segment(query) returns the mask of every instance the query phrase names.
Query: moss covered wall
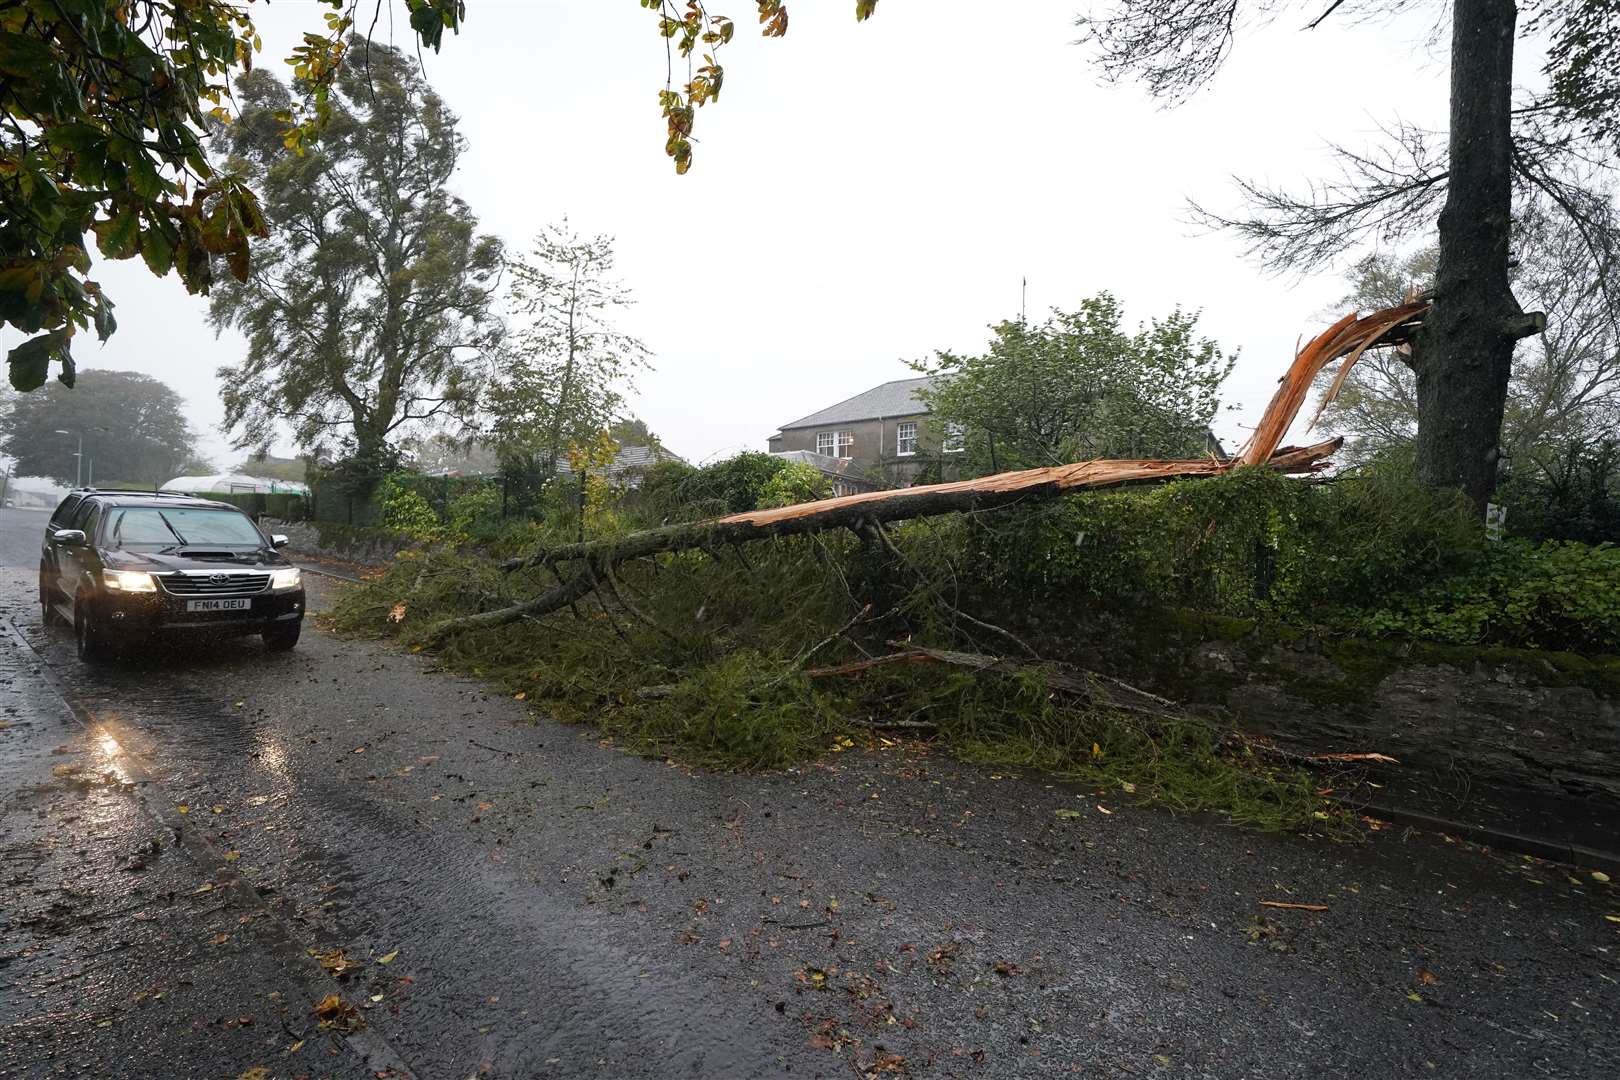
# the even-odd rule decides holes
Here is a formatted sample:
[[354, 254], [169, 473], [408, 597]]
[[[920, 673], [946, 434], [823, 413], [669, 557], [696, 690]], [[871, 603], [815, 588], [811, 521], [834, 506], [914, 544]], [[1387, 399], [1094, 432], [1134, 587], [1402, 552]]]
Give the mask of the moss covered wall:
[[1185, 611], [1100, 611], [1078, 609], [1026, 623], [1047, 653], [1130, 680], [1179, 700], [1228, 713], [1238, 727], [1302, 752], [1377, 751], [1400, 758], [1403, 775], [1427, 774], [1613, 801], [1620, 813], [1620, 657], [1588, 657], [1558, 652], [1327, 637], [1307, 631]]

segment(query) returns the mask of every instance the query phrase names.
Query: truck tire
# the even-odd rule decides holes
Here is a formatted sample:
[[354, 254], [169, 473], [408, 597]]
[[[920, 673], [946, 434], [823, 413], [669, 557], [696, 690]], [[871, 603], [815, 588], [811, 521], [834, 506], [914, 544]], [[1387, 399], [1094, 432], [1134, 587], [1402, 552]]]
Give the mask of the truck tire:
[[108, 632], [84, 609], [82, 604], [75, 604], [75, 633], [78, 657], [83, 662], [89, 664], [101, 664], [112, 658], [114, 651]]
[[294, 648], [299, 640], [301, 629], [301, 620], [288, 625], [280, 626], [263, 632], [262, 636], [267, 651], [274, 652], [288, 651]]

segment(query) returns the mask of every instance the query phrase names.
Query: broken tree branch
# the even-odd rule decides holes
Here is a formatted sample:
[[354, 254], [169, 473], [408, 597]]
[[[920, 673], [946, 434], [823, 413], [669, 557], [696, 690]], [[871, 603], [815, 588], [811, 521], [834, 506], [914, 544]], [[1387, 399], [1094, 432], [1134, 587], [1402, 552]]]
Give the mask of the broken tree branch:
[[[696, 549], [710, 551], [715, 543], [738, 544], [879, 522], [994, 509], [1055, 498], [1071, 492], [1159, 484], [1178, 479], [1217, 476], [1229, 471], [1233, 464], [1212, 459], [1187, 461], [1100, 460], [995, 475], [980, 479], [853, 495], [694, 523], [647, 530], [621, 537], [563, 545], [504, 562], [504, 571], [578, 561], [586, 566], [557, 587], [510, 607], [445, 620], [428, 629], [425, 636], [430, 643], [462, 630], [495, 628], [526, 616], [550, 613], [594, 591], [601, 569], [627, 561], [667, 552]], [[1267, 467], [1294, 474], [1318, 471], [1343, 440], [1335, 439], [1309, 446], [1282, 448], [1266, 460]]]
[[1323, 404], [1332, 400], [1350, 369], [1368, 349], [1391, 346], [1408, 339], [1430, 309], [1426, 302], [1414, 302], [1359, 318], [1349, 314], [1307, 344], [1296, 357], [1246, 447], [1231, 461], [1098, 460], [993, 475], [978, 479], [864, 493], [647, 530], [620, 537], [562, 545], [502, 562], [504, 572], [582, 562], [584, 567], [545, 593], [509, 607], [443, 621], [428, 630], [429, 641], [460, 630], [497, 627], [526, 616], [545, 614], [572, 603], [595, 589], [600, 575], [627, 561], [674, 551], [701, 550], [712, 554], [717, 545], [730, 545], [741, 555], [742, 545], [765, 539], [816, 534], [830, 529], [873, 530], [888, 522], [959, 513], [974, 513], [1056, 498], [1067, 493], [1163, 483], [1178, 479], [1219, 476], [1240, 465], [1261, 465], [1287, 473], [1309, 473], [1321, 469], [1342, 440], [1336, 439], [1308, 446], [1278, 448], [1304, 403], [1316, 374], [1336, 359], [1345, 361]]
[[[1189, 461], [1099, 460], [999, 474], [973, 480], [863, 493], [767, 510], [748, 512], [703, 522], [660, 527], [619, 537], [558, 546], [503, 562], [500, 569], [509, 571], [591, 558], [621, 562], [660, 553], [813, 533], [838, 528], [857, 528], [863, 520], [885, 522], [960, 512], [983, 511], [1052, 498], [1073, 492], [1165, 483], [1171, 480], [1222, 475], [1232, 464], [1206, 459]], [[1316, 472], [1341, 443], [1336, 439], [1309, 446], [1281, 449], [1265, 463], [1278, 471], [1297, 473]]]

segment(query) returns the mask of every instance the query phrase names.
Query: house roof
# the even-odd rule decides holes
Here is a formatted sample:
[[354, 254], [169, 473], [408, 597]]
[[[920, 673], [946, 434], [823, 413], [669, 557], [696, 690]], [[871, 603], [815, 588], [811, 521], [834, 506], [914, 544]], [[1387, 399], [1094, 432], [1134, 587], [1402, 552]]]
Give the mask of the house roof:
[[[647, 446], [625, 446], [618, 451], [606, 470], [608, 477], [616, 477], [622, 474], [646, 469], [664, 460], [683, 461], [678, 456], [659, 447]], [[557, 467], [559, 474], [570, 475], [573, 471], [570, 463], [565, 459], [558, 462]]]
[[866, 473], [854, 459], [836, 457], [806, 450], [772, 451], [772, 456], [791, 462], [808, 465], [834, 481], [842, 482], [847, 490], [873, 490], [885, 485]]
[[918, 391], [933, 386], [935, 377], [920, 377], [887, 382], [790, 423], [781, 425], [781, 430], [815, 427], [879, 418], [889, 418], [927, 414], [930, 410], [916, 395]]
[[809, 465], [830, 476], [839, 477], [864, 478], [854, 459], [837, 457], [806, 450], [773, 451], [771, 455], [791, 462]]

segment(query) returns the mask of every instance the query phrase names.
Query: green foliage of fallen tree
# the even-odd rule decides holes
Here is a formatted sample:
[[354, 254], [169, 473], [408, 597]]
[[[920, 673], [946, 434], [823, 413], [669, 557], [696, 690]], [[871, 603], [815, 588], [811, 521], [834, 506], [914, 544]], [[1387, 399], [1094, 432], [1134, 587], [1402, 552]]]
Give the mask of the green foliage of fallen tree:
[[[656, 546], [624, 561], [494, 560], [444, 548], [400, 558], [383, 578], [346, 592], [331, 617], [338, 630], [432, 649], [452, 669], [490, 679], [560, 719], [590, 723], [630, 748], [715, 768], [777, 768], [856, 744], [926, 739], [966, 760], [1040, 769], [1177, 810], [1212, 811], [1256, 827], [1347, 832], [1347, 820], [1315, 793], [1326, 781], [1270, 746], [1246, 740], [1221, 721], [1074, 667], [1097, 652], [1088, 613], [1194, 609], [1228, 622], [1418, 637], [1439, 642], [1586, 649], [1620, 644], [1620, 551], [1605, 546], [1488, 544], [1464, 502], [1414, 485], [1398, 472], [1367, 468], [1325, 483], [1296, 481], [1257, 469], [1133, 491], [1090, 493], [1009, 507], [673, 550]], [[513, 606], [561, 589], [566, 600], [514, 615]]]
[[486, 559], [440, 552], [402, 558], [381, 579], [345, 592], [330, 620], [340, 632], [392, 638], [413, 648], [433, 647], [447, 667], [493, 680], [562, 720], [588, 722], [633, 749], [724, 769], [775, 768], [863, 742], [925, 738], [971, 761], [1047, 769], [1092, 786], [1181, 810], [1215, 812], [1256, 827], [1348, 831], [1344, 815], [1331, 813], [1305, 771], [1209, 720], [1155, 707], [1147, 713], [1115, 707], [1109, 688], [1029, 658], [1001, 672], [912, 663], [881, 665], [849, 675], [827, 670], [892, 651], [891, 640], [966, 646], [987, 654], [1023, 654], [1013, 634], [959, 609], [964, 575], [950, 524], [919, 521], [887, 531], [882, 542], [843, 533], [784, 538], [738, 548], [677, 552], [621, 565], [595, 592], [552, 614], [439, 635], [433, 630], [447, 619], [491, 610], [555, 583], [548, 570], [533, 567], [502, 574]]

